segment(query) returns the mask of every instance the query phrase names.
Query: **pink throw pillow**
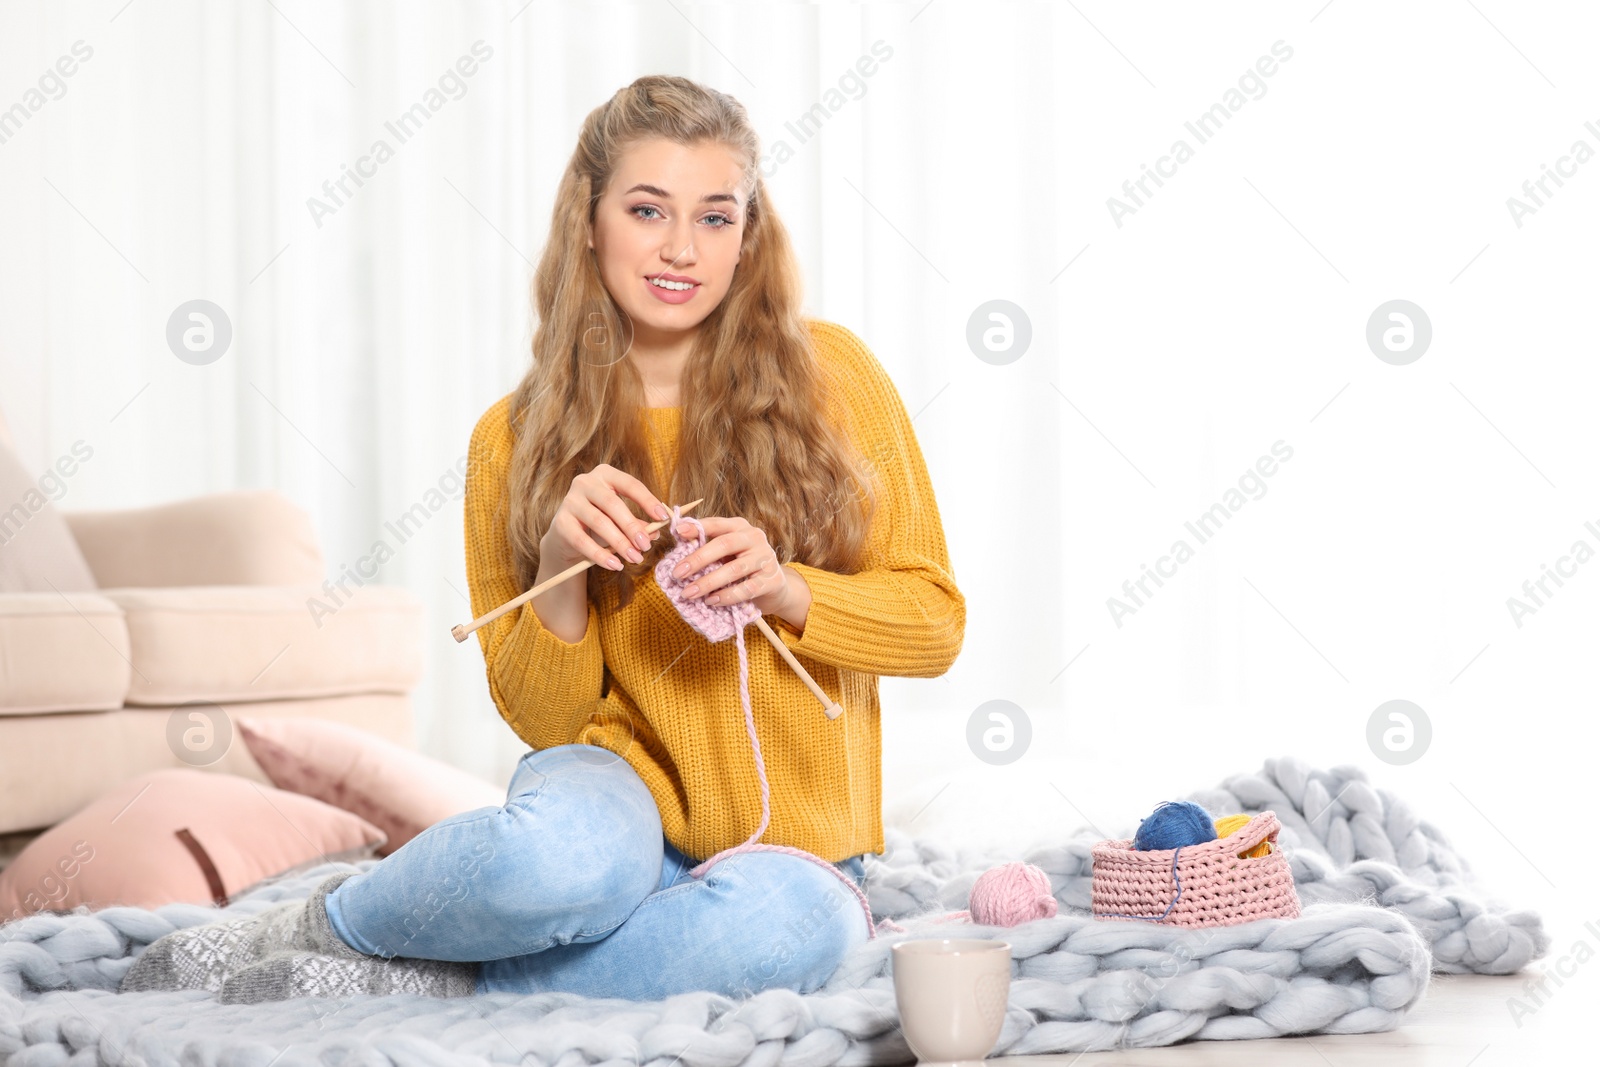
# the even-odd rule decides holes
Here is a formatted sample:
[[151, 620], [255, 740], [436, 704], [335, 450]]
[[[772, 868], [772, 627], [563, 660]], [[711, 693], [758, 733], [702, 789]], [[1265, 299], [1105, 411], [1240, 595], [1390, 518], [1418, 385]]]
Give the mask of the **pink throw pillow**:
[[505, 791], [450, 765], [411, 750], [366, 731], [340, 723], [310, 718], [272, 718], [240, 717], [235, 722], [250, 751], [271, 781], [281, 788], [306, 795], [351, 812], [377, 826], [388, 838], [378, 855], [388, 855], [434, 823], [463, 812], [502, 805]]
[[37, 837], [0, 874], [0, 922], [42, 911], [69, 911], [83, 904], [95, 910], [117, 904], [151, 908], [175, 902], [220, 905], [267, 878], [330, 862], [370, 858], [383, 842], [383, 833], [367, 821], [318, 801], [233, 775], [187, 768], [169, 768], [149, 772], [111, 788], [74, 815]]

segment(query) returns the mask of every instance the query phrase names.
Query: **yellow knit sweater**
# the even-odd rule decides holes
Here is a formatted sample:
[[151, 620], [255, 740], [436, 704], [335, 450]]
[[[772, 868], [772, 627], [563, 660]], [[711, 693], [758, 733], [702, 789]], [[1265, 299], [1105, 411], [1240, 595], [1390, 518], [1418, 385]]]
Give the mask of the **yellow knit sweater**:
[[[948, 671], [964, 643], [965, 601], [955, 582], [932, 486], [904, 404], [886, 371], [858, 337], [838, 324], [808, 319], [821, 369], [849, 411], [832, 411], [879, 474], [879, 503], [858, 573], [842, 574], [794, 563], [813, 597], [801, 632], [772, 614], [765, 619], [825, 692], [845, 708], [834, 720], [754, 626], [746, 630], [751, 704], [770, 787], [770, 821], [761, 841], [800, 848], [831, 862], [863, 852], [883, 853], [878, 676], [936, 677]], [[732, 639], [713, 644], [687, 625], [646, 571], [637, 580], [629, 606], [603, 614], [592, 601], [583, 639], [569, 644], [546, 629], [529, 603], [476, 630], [485, 658], [489, 690], [504, 720], [534, 749], [581, 742], [608, 749], [628, 761], [653, 793], [668, 841], [696, 862], [745, 841], [761, 822], [760, 787], [740, 700], [738, 652]], [[475, 618], [519, 595], [503, 524], [494, 518], [503, 505], [513, 441], [507, 395], [483, 414], [471, 435], [465, 505], [466, 565]], [[681, 408], [652, 408], [643, 413], [654, 428], [652, 458], [660, 486], [674, 465]]]

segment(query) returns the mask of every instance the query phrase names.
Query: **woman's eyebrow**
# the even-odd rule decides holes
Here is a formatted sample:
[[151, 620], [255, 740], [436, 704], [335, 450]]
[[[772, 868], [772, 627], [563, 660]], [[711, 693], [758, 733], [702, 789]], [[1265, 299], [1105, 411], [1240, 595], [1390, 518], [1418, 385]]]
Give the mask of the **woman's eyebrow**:
[[[672, 194], [658, 187], [644, 183], [638, 183], [621, 194], [625, 196], [636, 191], [642, 191], [668, 200], [672, 200]], [[728, 202], [738, 206], [738, 198], [732, 194], [724, 193], [705, 194], [701, 199], [701, 203]]]

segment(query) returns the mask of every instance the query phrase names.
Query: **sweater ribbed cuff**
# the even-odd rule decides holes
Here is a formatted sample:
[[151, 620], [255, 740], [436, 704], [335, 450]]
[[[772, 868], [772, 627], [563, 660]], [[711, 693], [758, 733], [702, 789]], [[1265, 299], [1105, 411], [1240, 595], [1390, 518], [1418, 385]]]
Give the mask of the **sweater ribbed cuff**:
[[807, 583], [812, 596], [803, 632], [797, 635], [789, 625], [778, 627], [780, 638], [791, 651], [823, 663], [876, 675], [933, 677], [946, 671], [960, 646], [964, 621], [961, 610], [931, 618], [920, 603], [907, 598], [906, 581], [925, 581], [921, 577], [884, 570], [847, 575], [801, 564], [789, 563]]

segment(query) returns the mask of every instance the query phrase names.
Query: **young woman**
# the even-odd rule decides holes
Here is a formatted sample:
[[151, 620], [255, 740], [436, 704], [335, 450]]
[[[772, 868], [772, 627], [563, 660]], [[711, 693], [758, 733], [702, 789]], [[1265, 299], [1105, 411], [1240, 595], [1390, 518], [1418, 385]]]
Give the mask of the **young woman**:
[[[241, 1001], [323, 992], [570, 992], [646, 1000], [698, 989], [739, 996], [774, 987], [813, 991], [871, 931], [859, 900], [827, 863], [862, 885], [864, 852], [883, 852], [878, 675], [938, 677], [961, 649], [965, 619], [928, 474], [903, 403], [881, 365], [850, 330], [801, 315], [797, 263], [757, 168], [760, 142], [735, 99], [682, 78], [641, 77], [587, 117], [562, 182], [534, 290], [538, 316], [531, 366], [518, 388], [484, 413], [471, 436], [465, 508], [467, 567], [475, 616], [585, 559], [598, 565], [478, 630], [491, 694], [503, 718], [532, 749], [516, 767], [504, 806], [465, 813], [433, 826], [366, 872], [329, 877], [306, 902], [163, 937], [133, 967], [122, 989], [201, 987]], [[715, 604], [753, 603], [844, 713], [833, 720], [767, 641], [748, 642], [750, 700], [771, 793], [764, 843], [796, 848], [826, 863], [774, 850], [736, 853], [693, 878], [694, 865], [751, 837], [762, 820], [762, 793], [742, 708], [735, 642], [710, 643], [683, 620], [653, 578], [660, 554], [700, 533], [691, 522], [645, 535], [647, 523], [694, 499], [706, 541], [676, 569], [688, 575], [720, 563], [685, 593]]]

